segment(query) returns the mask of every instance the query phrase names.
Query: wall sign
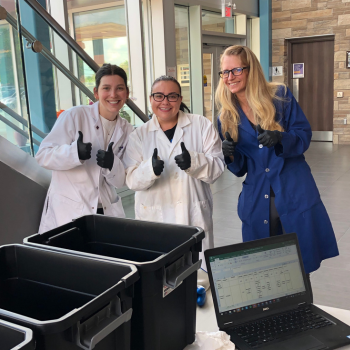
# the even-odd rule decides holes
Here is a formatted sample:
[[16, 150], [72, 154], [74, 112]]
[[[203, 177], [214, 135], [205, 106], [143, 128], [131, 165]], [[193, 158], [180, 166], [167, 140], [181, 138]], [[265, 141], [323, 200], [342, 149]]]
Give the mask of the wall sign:
[[347, 51], [346, 54], [346, 68], [350, 69], [350, 51]]
[[172, 76], [172, 77], [176, 78], [176, 66], [174, 67], [167, 67], [167, 74], [168, 76]]
[[304, 78], [304, 63], [293, 63], [293, 78]]
[[283, 66], [273, 66], [272, 69], [272, 76], [283, 76]]

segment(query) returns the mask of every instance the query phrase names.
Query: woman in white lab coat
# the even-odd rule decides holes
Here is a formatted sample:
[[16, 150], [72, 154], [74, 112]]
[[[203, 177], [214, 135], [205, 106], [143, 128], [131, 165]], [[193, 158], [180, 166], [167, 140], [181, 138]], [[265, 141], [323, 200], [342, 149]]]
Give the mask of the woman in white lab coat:
[[127, 173], [126, 182], [129, 188], [136, 191], [135, 198], [135, 214], [137, 219], [152, 221], [199, 226], [205, 230], [206, 237], [203, 242], [203, 250], [213, 247], [213, 201], [210, 186], [224, 171], [223, 157], [220, 138], [212, 123], [203, 116], [185, 113], [183, 106], [180, 86], [175, 78], [167, 76], [162, 76], [153, 83], [150, 99], [153, 115], [151, 120], [134, 131], [130, 137], [124, 160]]
[[126, 121], [119, 116], [119, 111], [127, 100], [129, 95], [126, 72], [116, 65], [105, 64], [96, 73], [94, 93], [97, 102], [89, 106], [79, 106], [71, 108], [60, 115], [49, 135], [43, 140], [36, 155], [36, 159], [41, 166], [52, 171], [52, 178], [44, 206], [39, 232], [44, 232], [66, 223], [79, 216], [99, 213], [119, 217], [125, 217], [120, 197], [116, 193], [115, 189], [125, 185], [125, 171], [122, 161], [129, 135], [134, 128]]

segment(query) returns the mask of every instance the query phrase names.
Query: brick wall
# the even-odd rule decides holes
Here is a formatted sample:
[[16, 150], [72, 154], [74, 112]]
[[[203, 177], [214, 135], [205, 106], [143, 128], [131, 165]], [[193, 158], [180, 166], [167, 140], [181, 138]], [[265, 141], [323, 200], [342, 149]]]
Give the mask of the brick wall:
[[[284, 72], [287, 72], [287, 47], [285, 38], [331, 34], [335, 34], [334, 59], [334, 104], [333, 127], [333, 142], [341, 144], [350, 144], [350, 69], [346, 69], [346, 51], [350, 51], [350, 0], [330, 0], [326, 1], [318, 0], [272, 0], [272, 66], [284, 66]], [[281, 77], [274, 77], [272, 81], [277, 81], [287, 83], [286, 74]], [[344, 98], [337, 98], [337, 91], [344, 91]], [[348, 124], [342, 123], [346, 117]]]

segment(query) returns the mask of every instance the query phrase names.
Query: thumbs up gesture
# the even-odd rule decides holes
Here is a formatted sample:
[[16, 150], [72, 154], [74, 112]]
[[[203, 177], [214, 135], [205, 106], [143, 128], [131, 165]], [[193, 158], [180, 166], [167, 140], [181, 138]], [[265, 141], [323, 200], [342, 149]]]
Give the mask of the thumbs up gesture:
[[269, 148], [275, 146], [276, 144], [281, 142], [282, 137], [282, 133], [276, 130], [273, 131], [269, 130], [263, 130], [259, 124], [257, 126], [257, 130], [259, 134], [257, 138], [260, 144]]
[[102, 150], [98, 150], [98, 151], [96, 155], [97, 164], [102, 168], [105, 168], [110, 170], [111, 171], [113, 167], [114, 162], [114, 158], [113, 147], [114, 142], [111, 142], [108, 147], [107, 151]]
[[183, 142], [181, 142], [181, 145], [182, 153], [176, 156], [175, 159], [176, 163], [181, 170], [185, 170], [191, 167], [191, 157]]
[[224, 157], [229, 157], [233, 156], [235, 150], [235, 146], [236, 146], [238, 142], [234, 142], [234, 141], [231, 137], [230, 133], [228, 132], [225, 133], [226, 141], [225, 139], [222, 143], [222, 149]]
[[79, 136], [77, 140], [77, 144], [78, 154], [80, 160], [86, 160], [91, 158], [91, 155], [92, 145], [89, 141], [89, 143], [84, 143], [83, 140], [83, 133], [80, 131], [78, 131]]
[[164, 166], [164, 161], [158, 159], [158, 151], [156, 147], [154, 150], [154, 152], [152, 158], [152, 165], [154, 173], [157, 176], [161, 176], [159, 175], [163, 172]]

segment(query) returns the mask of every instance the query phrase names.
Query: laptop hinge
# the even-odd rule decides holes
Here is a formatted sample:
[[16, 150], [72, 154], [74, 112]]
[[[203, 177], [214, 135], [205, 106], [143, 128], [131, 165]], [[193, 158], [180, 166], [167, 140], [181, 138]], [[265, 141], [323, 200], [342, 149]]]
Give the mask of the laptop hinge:
[[298, 307], [303, 306], [308, 304], [305, 302], [301, 302], [303, 303], [299, 303], [298, 306]]
[[231, 324], [233, 324], [233, 321], [228, 322], [224, 323], [224, 326]]

